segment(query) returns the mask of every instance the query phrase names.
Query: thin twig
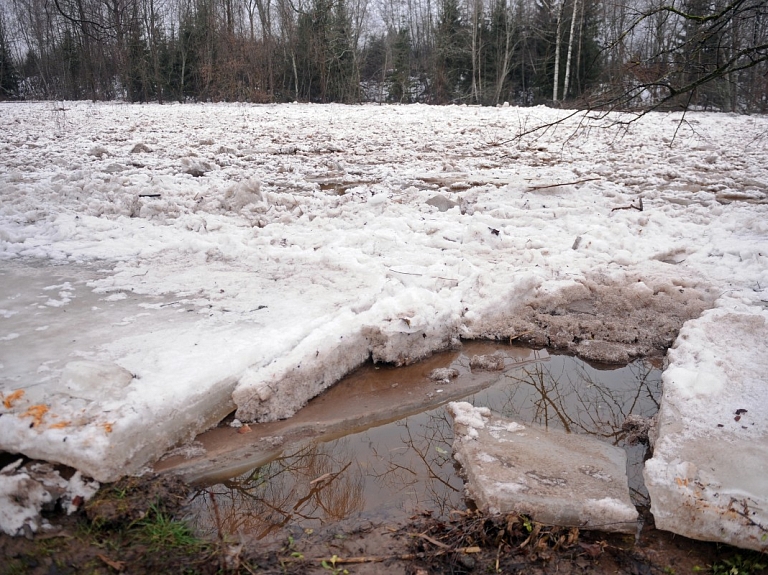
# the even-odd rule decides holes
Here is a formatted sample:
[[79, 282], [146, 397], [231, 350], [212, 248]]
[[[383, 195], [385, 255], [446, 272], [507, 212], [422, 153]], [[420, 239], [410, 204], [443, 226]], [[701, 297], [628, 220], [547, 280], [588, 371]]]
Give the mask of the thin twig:
[[573, 185], [594, 181], [601, 180], [601, 178], [589, 178], [575, 181], [548, 185], [542, 186], [536, 186], [528, 188], [526, 191], [533, 191], [545, 189], [562, 186]]
[[[350, 557], [346, 558], [336, 557], [334, 563], [337, 564], [356, 564], [382, 562], [392, 560], [410, 561], [410, 560], [436, 557], [452, 553], [472, 554], [481, 552], [481, 548], [477, 546], [469, 546], [471, 547], [452, 548], [426, 553], [412, 553], [384, 556], [370, 556]], [[330, 558], [318, 558], [312, 559], [304, 558], [303, 561], [315, 562], [316, 561], [322, 561], [331, 562]], [[285, 557], [280, 559], [281, 562], [288, 562], [297, 560], [293, 557]]]
[[412, 537], [418, 537], [423, 539], [433, 544], [434, 545], [447, 550], [451, 549], [451, 547], [425, 534], [421, 533], [409, 533], [408, 535]]
[[623, 210], [634, 209], [639, 211], [643, 211], [644, 207], [643, 206], [642, 198], [640, 198], [638, 204], [638, 205], [631, 204], [627, 206], [616, 207], [611, 210], [611, 212], [619, 210]]

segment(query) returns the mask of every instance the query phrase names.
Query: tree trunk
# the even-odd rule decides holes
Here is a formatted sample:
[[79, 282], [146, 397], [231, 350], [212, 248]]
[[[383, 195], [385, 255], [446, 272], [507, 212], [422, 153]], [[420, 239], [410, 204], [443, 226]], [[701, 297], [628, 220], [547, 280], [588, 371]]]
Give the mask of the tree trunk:
[[557, 7], [557, 21], [555, 41], [555, 56], [553, 78], [553, 101], [558, 102], [558, 91], [560, 59], [560, 41], [562, 21], [563, 4], [565, 0], [559, 0], [559, 3]]
[[473, 0], [472, 28], [471, 43], [472, 71], [471, 94], [470, 100], [479, 103], [480, 64], [480, 24], [479, 11], [478, 7], [480, 0]]
[[568, 48], [564, 81], [563, 91], [562, 95], [563, 99], [567, 99], [568, 95], [570, 78], [572, 55], [573, 51], [574, 35], [575, 26], [578, 10], [578, 0], [574, 0], [572, 17], [570, 27]]

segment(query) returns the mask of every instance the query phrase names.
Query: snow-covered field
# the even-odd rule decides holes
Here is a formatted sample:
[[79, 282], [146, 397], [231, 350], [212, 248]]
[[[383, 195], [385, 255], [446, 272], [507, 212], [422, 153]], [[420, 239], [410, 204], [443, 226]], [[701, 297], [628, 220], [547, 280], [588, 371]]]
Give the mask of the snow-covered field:
[[[104, 482], [141, 469], [178, 441], [188, 439], [235, 408], [243, 421], [283, 418], [368, 358], [405, 364], [464, 338], [495, 336], [567, 348], [588, 358], [619, 360], [671, 344], [681, 324], [712, 307], [753, 318], [741, 323], [761, 346], [727, 357], [768, 374], [768, 118], [694, 113], [651, 114], [623, 129], [579, 115], [541, 134], [510, 140], [520, 131], [568, 115], [548, 108], [300, 105], [138, 105], [68, 103], [0, 103], [0, 380], [2, 387], [0, 449], [70, 465]], [[765, 444], [768, 394], [751, 393], [753, 415]], [[677, 354], [674, 367], [694, 372], [708, 349]], [[705, 321], [697, 330], [717, 342], [717, 321]], [[681, 392], [695, 398], [696, 377], [687, 373]]]

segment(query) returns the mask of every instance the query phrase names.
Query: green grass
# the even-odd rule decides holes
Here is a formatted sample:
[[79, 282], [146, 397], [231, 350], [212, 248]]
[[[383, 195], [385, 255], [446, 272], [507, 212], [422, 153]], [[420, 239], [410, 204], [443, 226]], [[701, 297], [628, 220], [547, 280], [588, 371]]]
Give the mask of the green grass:
[[186, 523], [175, 520], [160, 511], [153, 505], [145, 518], [138, 521], [131, 527], [130, 534], [136, 541], [145, 545], [152, 551], [159, 551], [165, 549], [171, 549], [192, 552], [199, 552], [206, 547], [206, 543], [197, 538]]
[[706, 568], [698, 567], [694, 567], [694, 571], [699, 572], [708, 572], [714, 575], [752, 575], [764, 571], [768, 566], [768, 558], [765, 554], [761, 554], [756, 552], [746, 552], [743, 554], [737, 553], [730, 557], [716, 562]]

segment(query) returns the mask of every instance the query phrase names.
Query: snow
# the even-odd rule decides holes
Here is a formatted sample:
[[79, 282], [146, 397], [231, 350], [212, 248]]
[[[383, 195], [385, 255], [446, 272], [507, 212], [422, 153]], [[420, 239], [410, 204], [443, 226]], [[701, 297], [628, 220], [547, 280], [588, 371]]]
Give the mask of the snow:
[[[60, 109], [44, 103], [0, 103], [0, 315], [1, 449], [72, 466], [103, 482], [139, 471], [176, 443], [189, 439], [236, 408], [242, 422], [288, 417], [312, 397], [370, 357], [404, 365], [466, 338], [490, 336], [555, 345], [592, 358], [618, 361], [671, 343], [680, 325], [710, 307], [760, 317], [768, 299], [767, 118], [693, 113], [649, 114], [624, 131], [576, 116], [555, 129], [505, 144], [521, 125], [528, 127], [567, 115], [548, 108], [217, 104], [193, 105], [134, 105], [67, 102]], [[673, 367], [691, 398], [714, 393], [723, 382], [720, 371], [693, 370], [685, 362]], [[755, 359], [756, 349], [728, 358], [733, 369]], [[107, 370], [103, 391], [91, 374]]]
[[19, 459], [0, 470], [0, 531], [12, 536], [20, 534], [30, 535], [42, 529], [52, 528], [49, 523], [39, 515], [42, 509], [52, 510], [57, 504], [70, 515], [97, 492], [99, 487], [98, 483], [84, 479], [80, 472], [76, 472], [66, 481], [52, 465], [45, 463], [32, 463], [22, 466], [23, 459]]
[[663, 374], [663, 401], [658, 420], [658, 437], [655, 442], [653, 458], [647, 461], [644, 473], [657, 527], [695, 538], [724, 542], [761, 551], [768, 550], [765, 527], [768, 523], [768, 489], [764, 478], [768, 467], [768, 399], [767, 388], [768, 358], [765, 352], [768, 341], [768, 310], [753, 310], [751, 306], [729, 305], [710, 310], [685, 325], [674, 347], [669, 352], [670, 367]]
[[[12, 474], [12, 464], [0, 471], [0, 526], [3, 532], [11, 536], [15, 535], [27, 525], [31, 532], [35, 532], [39, 529], [38, 515], [44, 504], [50, 502], [51, 496], [41, 485], [31, 480], [27, 473]], [[22, 498], [15, 495], [19, 493], [23, 493]]]
[[483, 407], [478, 408], [467, 402], [451, 402], [446, 406], [453, 418], [456, 425], [460, 426], [462, 438], [466, 437], [471, 440], [476, 440], [478, 437], [477, 429], [483, 429], [491, 413], [489, 408]]

